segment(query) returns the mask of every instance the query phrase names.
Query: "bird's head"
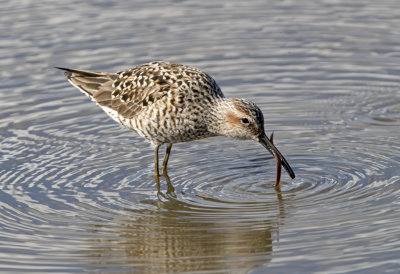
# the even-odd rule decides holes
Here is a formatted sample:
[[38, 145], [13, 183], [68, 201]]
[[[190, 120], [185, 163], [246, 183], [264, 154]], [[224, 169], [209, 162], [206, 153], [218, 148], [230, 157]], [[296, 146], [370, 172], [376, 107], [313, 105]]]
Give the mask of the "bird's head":
[[249, 101], [242, 99], [238, 99], [234, 98], [230, 100], [230, 107], [226, 109], [225, 116], [225, 125], [223, 128], [223, 135], [234, 138], [246, 140], [258, 140], [259, 136], [264, 133], [264, 120], [263, 115], [260, 109], [253, 103]]
[[295, 175], [291, 167], [283, 156], [266, 135], [264, 129], [264, 117], [259, 107], [252, 102], [242, 99], [232, 98], [234, 99], [228, 99], [227, 105], [223, 113], [225, 119], [224, 120], [223, 125], [220, 125], [220, 134], [229, 137], [246, 140], [254, 140], [260, 143], [272, 154], [276, 153], [279, 158], [280, 158], [282, 165], [293, 179]]

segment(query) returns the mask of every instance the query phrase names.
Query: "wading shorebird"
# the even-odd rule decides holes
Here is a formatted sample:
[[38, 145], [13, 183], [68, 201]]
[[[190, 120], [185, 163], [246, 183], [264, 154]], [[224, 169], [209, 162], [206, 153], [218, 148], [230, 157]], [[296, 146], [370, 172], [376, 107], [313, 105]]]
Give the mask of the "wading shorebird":
[[245, 140], [255, 140], [262, 144], [286, 170], [292, 179], [296, 176], [286, 160], [265, 133], [264, 128], [264, 120], [262, 112], [254, 103], [244, 99], [234, 98], [225, 98], [221, 90], [213, 78], [199, 69], [183, 65], [157, 61], [145, 64], [119, 72], [113, 73], [56, 67], [63, 70], [70, 83], [88, 96], [118, 123], [136, 132], [150, 142], [154, 146], [155, 160], [155, 167], [154, 176], [158, 180], [159, 176], [158, 153], [160, 145], [166, 144], [166, 150], [162, 166], [162, 172], [167, 178], [167, 164], [173, 143], [190, 141], [215, 136], [225, 136]]

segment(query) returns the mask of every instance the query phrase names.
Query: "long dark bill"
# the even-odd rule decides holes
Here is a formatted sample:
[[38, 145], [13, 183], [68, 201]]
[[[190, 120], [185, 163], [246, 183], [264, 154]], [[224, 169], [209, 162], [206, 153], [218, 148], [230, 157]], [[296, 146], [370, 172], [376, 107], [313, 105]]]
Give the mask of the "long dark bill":
[[276, 147], [274, 146], [265, 134], [263, 134], [259, 137], [259, 141], [271, 154], [276, 153], [280, 159], [282, 165], [288, 173], [293, 180], [295, 177], [295, 175], [292, 169], [286, 160]]

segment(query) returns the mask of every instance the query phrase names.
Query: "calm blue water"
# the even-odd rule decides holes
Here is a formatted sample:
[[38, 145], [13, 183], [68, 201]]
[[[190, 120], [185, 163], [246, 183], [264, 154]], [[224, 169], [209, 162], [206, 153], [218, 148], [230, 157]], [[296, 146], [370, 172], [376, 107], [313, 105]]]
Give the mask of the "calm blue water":
[[[67, 1], [21, 1], [0, 1], [0, 237], [0, 270], [22, 272], [135, 272], [236, 273], [351, 272], [368, 273], [397, 272], [400, 267], [400, 70], [400, 4], [396, 1], [269, 1]], [[257, 143], [240, 141], [217, 137], [173, 146], [168, 172], [176, 192], [168, 193], [164, 178], [160, 195], [153, 179], [153, 150], [142, 138], [119, 126], [86, 97], [68, 83], [62, 74], [52, 67], [61, 66], [108, 71], [117, 71], [154, 60], [163, 60], [199, 67], [214, 77], [227, 97], [243, 97], [256, 102], [264, 112], [267, 133], [275, 131], [275, 143], [294, 168], [297, 176], [293, 181], [284, 171], [280, 190], [274, 190], [275, 162], [271, 155]]]

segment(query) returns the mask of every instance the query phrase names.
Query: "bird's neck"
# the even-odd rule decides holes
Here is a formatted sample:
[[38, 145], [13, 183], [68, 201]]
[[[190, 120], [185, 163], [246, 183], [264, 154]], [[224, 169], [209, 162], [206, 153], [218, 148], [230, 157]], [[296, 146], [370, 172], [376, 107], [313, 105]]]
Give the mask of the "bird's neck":
[[227, 114], [234, 111], [234, 104], [233, 102], [234, 98], [217, 98], [213, 103], [213, 104], [210, 108], [210, 112], [206, 116], [208, 129], [211, 134], [215, 135], [223, 135], [224, 129], [226, 125]]

